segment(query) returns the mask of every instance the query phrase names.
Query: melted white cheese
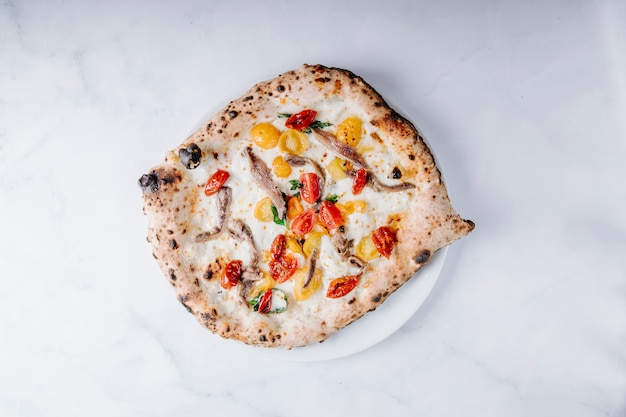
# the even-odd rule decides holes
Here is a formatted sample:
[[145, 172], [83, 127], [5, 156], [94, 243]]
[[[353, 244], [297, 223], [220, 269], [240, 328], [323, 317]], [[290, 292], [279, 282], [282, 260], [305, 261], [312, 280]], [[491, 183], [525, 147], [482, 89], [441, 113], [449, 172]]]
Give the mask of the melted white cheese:
[[[203, 191], [205, 182], [218, 169], [226, 170], [231, 174], [225, 185], [232, 189], [232, 199], [230, 207], [230, 218], [238, 218], [245, 222], [252, 231], [255, 244], [260, 256], [259, 268], [267, 272], [267, 263], [263, 259], [263, 252], [269, 250], [274, 239], [278, 234], [284, 234], [287, 230], [284, 226], [257, 220], [253, 214], [256, 204], [268, 195], [252, 180], [249, 163], [243, 155], [244, 147], [252, 146], [254, 153], [264, 161], [271, 170], [273, 159], [281, 153], [277, 147], [267, 150], [255, 146], [250, 139], [247, 132], [243, 132], [243, 140], [233, 141], [234, 146], [225, 158], [222, 153], [217, 160], [211, 158], [195, 170], [187, 171], [199, 189], [199, 198], [190, 222], [193, 236], [212, 229], [215, 223], [217, 209], [215, 196], [206, 197]], [[340, 203], [352, 200], [363, 200], [367, 203], [365, 213], [354, 213], [347, 216], [345, 225], [346, 237], [353, 240], [355, 245], [365, 235], [369, 234], [378, 227], [387, 223], [390, 216], [405, 210], [415, 190], [390, 193], [379, 193], [366, 186], [358, 196], [353, 195], [351, 189], [353, 181], [350, 177], [334, 182], [326, 172], [326, 184], [322, 198], [336, 193]], [[393, 153], [371, 138], [371, 133], [383, 134], [370, 124], [365, 114], [354, 114], [339, 97], [336, 96], [309, 107], [318, 110], [317, 120], [333, 123], [326, 130], [334, 133], [337, 125], [349, 116], [358, 116], [363, 122], [364, 133], [359, 146], [369, 150], [362, 154], [374, 173], [384, 183], [391, 185], [401, 182], [389, 178], [393, 168], [401, 165]], [[196, 264], [209, 264], [219, 257], [242, 260], [245, 268], [250, 259], [250, 252], [245, 242], [236, 241], [224, 230], [219, 237], [209, 241], [189, 246], [186, 255]], [[328, 237], [323, 236], [317, 266], [322, 269], [324, 286], [320, 293], [324, 293], [331, 279], [354, 273], [354, 268], [341, 260]], [[313, 135], [308, 134], [308, 149], [301, 155], [316, 160], [323, 169], [335, 156], [315, 139]], [[292, 195], [290, 179], [297, 179], [301, 173], [314, 171], [308, 164], [302, 167], [294, 167], [289, 178], [281, 179], [274, 176], [274, 181], [281, 191], [288, 195]], [[236, 290], [225, 290], [224, 300], [234, 309], [237, 303]], [[281, 131], [285, 131], [284, 118], [264, 121], [270, 122]], [[288, 294], [292, 294], [293, 284], [291, 280], [277, 286]], [[292, 106], [285, 106], [284, 112], [293, 113], [302, 110]], [[305, 259], [299, 256], [299, 267], [305, 267]], [[312, 297], [307, 302], [311, 302], [320, 297]]]

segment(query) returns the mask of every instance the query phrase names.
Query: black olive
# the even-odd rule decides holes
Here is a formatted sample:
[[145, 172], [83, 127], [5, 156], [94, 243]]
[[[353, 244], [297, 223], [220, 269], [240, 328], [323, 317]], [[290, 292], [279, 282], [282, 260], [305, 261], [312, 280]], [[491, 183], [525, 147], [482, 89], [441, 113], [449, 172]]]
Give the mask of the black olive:
[[148, 192], [153, 193], [157, 191], [159, 187], [158, 177], [154, 171], [149, 174], [145, 174], [141, 176], [142, 177], [138, 180], [138, 184], [144, 192]]
[[181, 148], [179, 151], [179, 157], [183, 165], [188, 169], [194, 169], [198, 167], [200, 163], [202, 157], [202, 153], [200, 149], [196, 144], [192, 143], [186, 148]]

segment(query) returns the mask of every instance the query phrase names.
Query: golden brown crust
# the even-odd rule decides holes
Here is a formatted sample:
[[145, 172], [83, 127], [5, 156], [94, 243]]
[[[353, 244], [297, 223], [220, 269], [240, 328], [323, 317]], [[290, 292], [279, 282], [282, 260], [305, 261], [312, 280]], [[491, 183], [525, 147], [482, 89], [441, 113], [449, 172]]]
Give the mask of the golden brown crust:
[[[293, 347], [321, 341], [378, 306], [428, 261], [434, 252], [472, 231], [475, 224], [459, 217], [452, 207], [433, 157], [416, 128], [392, 109], [372, 87], [350, 71], [318, 65], [304, 65], [300, 69], [287, 72], [271, 80], [257, 84], [240, 98], [232, 101], [167, 156], [164, 162], [142, 177], [140, 184], [144, 190], [144, 211], [149, 221], [148, 241], [152, 244], [154, 256], [175, 291], [180, 302], [209, 330], [222, 336], [257, 345]], [[247, 133], [252, 125], [260, 121], [271, 120], [285, 106], [306, 107], [308, 103], [339, 96], [347, 103], [369, 117], [369, 123], [381, 132], [375, 140], [385, 140], [385, 146], [394, 150], [404, 168], [404, 176], [418, 187], [408, 209], [388, 221], [397, 231], [397, 243], [389, 261], [367, 267], [356, 290], [341, 299], [325, 299], [323, 313], [314, 314], [294, 302], [285, 313], [264, 315], [253, 312], [242, 302], [214, 295], [220, 290], [219, 277], [228, 260], [228, 254], [217, 254], [202, 265], [190, 253], [198, 251], [193, 234], [197, 227], [189, 217], [202, 210], [197, 201], [202, 191], [190, 178], [190, 172], [180, 163], [178, 151], [196, 143], [202, 151], [202, 162], [227, 164], [236, 142], [248, 141]]]

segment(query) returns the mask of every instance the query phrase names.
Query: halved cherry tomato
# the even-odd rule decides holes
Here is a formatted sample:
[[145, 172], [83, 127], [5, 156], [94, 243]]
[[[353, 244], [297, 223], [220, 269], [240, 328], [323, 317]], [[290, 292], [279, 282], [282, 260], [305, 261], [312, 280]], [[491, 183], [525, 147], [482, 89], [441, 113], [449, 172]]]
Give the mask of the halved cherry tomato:
[[316, 214], [314, 209], [310, 209], [303, 212], [294, 219], [291, 225], [291, 230], [296, 234], [301, 237], [312, 230], [316, 222]]
[[331, 230], [337, 228], [343, 224], [344, 224], [344, 219], [339, 209], [336, 205], [329, 201], [326, 200], [321, 203], [319, 211], [319, 217], [322, 223], [327, 229]]
[[382, 255], [389, 258], [393, 249], [395, 245], [396, 237], [396, 232], [388, 227], [386, 226], [381, 226], [374, 231], [372, 235], [372, 239], [374, 244], [376, 248], [380, 253]]
[[298, 260], [294, 255], [290, 254], [286, 254], [279, 259], [271, 259], [268, 264], [271, 277], [278, 283], [282, 283], [286, 281], [293, 276], [297, 268], [298, 264]]
[[264, 314], [268, 313], [271, 309], [271, 305], [273, 292], [272, 289], [267, 289], [264, 293], [259, 301], [257, 311], [262, 314]]
[[300, 175], [299, 180], [302, 185], [300, 192], [303, 200], [310, 204], [314, 204], [318, 200], [320, 196], [320, 192], [318, 176], [314, 173], [305, 173]]
[[236, 286], [242, 274], [242, 260], [233, 260], [227, 264], [223, 271], [221, 279], [221, 286], [226, 289]]
[[291, 129], [300, 130], [306, 129], [308, 127], [314, 122], [317, 115], [317, 112], [313, 110], [304, 110], [300, 112], [295, 114], [294, 114], [287, 119], [285, 123], [286, 127]]
[[337, 278], [331, 281], [327, 290], [326, 296], [330, 298], [339, 298], [344, 296], [350, 292], [356, 287], [360, 280], [360, 276], [355, 275], [353, 276], [348, 276]]
[[286, 243], [286, 237], [282, 234], [278, 234], [273, 241], [270, 250], [270, 255], [272, 260], [280, 260], [284, 254]]
[[352, 188], [352, 193], [355, 195], [359, 194], [363, 189], [365, 186], [367, 182], [367, 172], [364, 168], [360, 168], [356, 173], [353, 183]]
[[205, 190], [204, 191], [206, 196], [210, 196], [218, 192], [222, 187], [229, 177], [231, 175], [226, 171], [220, 170], [218, 169], [208, 180], [205, 186]]

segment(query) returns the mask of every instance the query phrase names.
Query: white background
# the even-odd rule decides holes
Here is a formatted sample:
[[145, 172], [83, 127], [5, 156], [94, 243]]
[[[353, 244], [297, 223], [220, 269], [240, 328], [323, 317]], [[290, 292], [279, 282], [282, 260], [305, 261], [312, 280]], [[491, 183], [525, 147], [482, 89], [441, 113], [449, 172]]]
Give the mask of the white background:
[[[620, 1], [342, 2], [338, 1], [274, 2], [15, 1], [0, 3], [0, 380], [0, 416], [347, 416], [625, 416], [626, 410], [626, 4]], [[364, 78], [423, 131], [441, 166], [455, 209], [478, 225], [472, 234], [451, 246], [439, 280], [424, 305], [401, 329], [382, 342], [356, 355], [325, 362], [283, 362], [204, 332], [177, 301], [150, 254], [137, 179], [180, 142], [204, 113], [238, 96], [253, 83], [300, 66], [303, 62], [348, 68]]]

